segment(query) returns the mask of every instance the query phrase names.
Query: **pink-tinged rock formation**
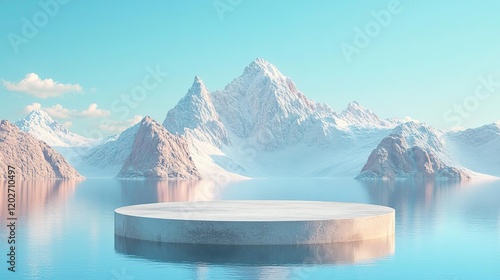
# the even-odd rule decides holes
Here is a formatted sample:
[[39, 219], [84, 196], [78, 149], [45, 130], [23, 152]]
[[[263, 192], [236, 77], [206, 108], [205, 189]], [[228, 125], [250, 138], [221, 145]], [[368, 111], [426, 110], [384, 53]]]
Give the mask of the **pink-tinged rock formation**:
[[166, 130], [166, 128], [149, 117], [146, 117], [140, 122], [138, 130], [135, 136], [131, 152], [118, 175], [118, 177], [127, 178], [180, 178], [187, 179], [191, 178], [195, 179], [201, 177], [190, 155], [185, 138], [173, 135]]
[[410, 146], [402, 135], [392, 134], [383, 139], [376, 149], [372, 152], [357, 178], [360, 179], [382, 179], [405, 178], [441, 178], [461, 180], [470, 179], [471, 175], [464, 170], [460, 168], [449, 166], [438, 157], [435, 152], [428, 148], [424, 148], [419, 146]]
[[80, 174], [58, 153], [44, 142], [36, 139], [29, 134], [21, 131], [18, 127], [3, 119], [0, 123], [0, 170], [2, 170], [2, 175], [1, 179], [7, 179], [7, 168], [9, 165], [15, 167], [16, 173], [16, 179], [20, 180], [29, 179], [75, 179], [82, 178]]

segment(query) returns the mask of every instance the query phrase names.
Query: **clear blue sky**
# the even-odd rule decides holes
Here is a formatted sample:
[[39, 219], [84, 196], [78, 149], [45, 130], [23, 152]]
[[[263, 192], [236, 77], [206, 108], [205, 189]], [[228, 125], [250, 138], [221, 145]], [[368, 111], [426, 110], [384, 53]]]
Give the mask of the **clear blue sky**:
[[[187, 91], [196, 74], [203, 79], [210, 90], [222, 89], [227, 83], [241, 74], [245, 66], [258, 57], [268, 60], [293, 79], [300, 90], [316, 101], [327, 103], [337, 111], [343, 110], [352, 99], [383, 117], [410, 117], [447, 130], [453, 126], [474, 127], [500, 120], [500, 16], [500, 2], [494, 0], [474, 1], [388, 0], [366, 1], [293, 1], [236, 0], [180, 1], [69, 1], [47, 11], [35, 1], [1, 1], [0, 18], [0, 80], [0, 118], [15, 121], [25, 115], [25, 107], [34, 103], [58, 111], [53, 106], [60, 104], [58, 121], [72, 123], [71, 130], [89, 135], [89, 129], [103, 125], [107, 127], [123, 126], [137, 115], [149, 115], [161, 122], [167, 113]], [[29, 73], [37, 74], [40, 80], [52, 79], [73, 89], [54, 97], [41, 98], [40, 94], [26, 94], [19, 83]], [[147, 67], [169, 73], [157, 83], [149, 79], [150, 88], [142, 99], [125, 108], [121, 95], [130, 96], [135, 86], [141, 86], [148, 74]], [[368, 44], [355, 44], [356, 28], [372, 31]], [[346, 58], [341, 49], [347, 45], [357, 48], [357, 52]], [[373, 13], [381, 11], [384, 16], [391, 12], [390, 20], [382, 16], [378, 24]], [[84, 113], [92, 103], [98, 104], [94, 113]], [[487, 88], [477, 77], [493, 80]], [[38, 30], [23, 34], [31, 23]], [[476, 87], [483, 87], [479, 96], [475, 95]]]

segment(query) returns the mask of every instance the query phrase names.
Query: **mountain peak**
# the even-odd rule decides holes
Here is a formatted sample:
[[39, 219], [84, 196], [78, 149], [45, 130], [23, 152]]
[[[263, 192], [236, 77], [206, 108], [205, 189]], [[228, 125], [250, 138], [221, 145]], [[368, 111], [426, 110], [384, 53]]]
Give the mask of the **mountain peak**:
[[85, 145], [90, 143], [91, 139], [73, 133], [61, 124], [50, 117], [48, 113], [42, 110], [33, 110], [24, 118], [14, 123], [16, 126], [23, 131], [29, 133], [36, 138], [45, 142], [54, 147], [62, 146], [63, 147], [71, 147]]
[[438, 131], [429, 125], [425, 123], [415, 122], [417, 121], [411, 120], [410, 121], [404, 122], [395, 128], [395, 130], [399, 133], [403, 133], [405, 132], [412, 133], [412, 131], [416, 131], [419, 130], [423, 132], [433, 132]]
[[361, 105], [356, 101], [353, 101], [349, 103], [347, 107], [347, 110], [352, 112], [357, 111], [366, 111], [367, 109]]
[[266, 68], [264, 67], [275, 66], [271, 64], [271, 63], [266, 60], [262, 58], [257, 58], [250, 64], [254, 64], [261, 67]]
[[139, 126], [147, 126], [152, 124], [159, 125], [153, 118], [149, 116], [146, 116], [139, 122]]
[[258, 58], [252, 62], [246, 67], [244, 71], [244, 75], [254, 76], [258, 75], [258, 74], [267, 76], [273, 79], [285, 79], [284, 75], [278, 70], [276, 66], [275, 66], [269, 62], [261, 58]]
[[203, 81], [199, 76], [195, 76], [193, 83], [187, 94], [188, 95], [200, 95], [204, 96], [208, 95], [208, 90], [205, 85]]
[[353, 101], [348, 104], [346, 109], [339, 114], [339, 117], [347, 123], [350, 124], [365, 125], [382, 126], [389, 125], [385, 121], [381, 120], [376, 114], [369, 110], [364, 107], [357, 102]]
[[196, 85], [204, 86], [204, 82], [203, 81], [199, 76], [196, 76], [194, 77], [193, 86]]
[[34, 109], [36, 110], [32, 110], [28, 115], [28, 116], [33, 115], [44, 116], [48, 116], [48, 114], [44, 111], [40, 109]]
[[149, 116], [145, 116], [142, 121], [134, 137], [130, 152], [117, 176], [128, 178], [134, 177], [151, 178], [199, 178], [199, 174], [192, 160], [189, 150], [188, 144], [184, 138], [180, 138], [170, 133], [166, 128], [162, 126]]
[[61, 124], [50, 117], [48, 113], [42, 110], [37, 109], [32, 111], [24, 118], [20, 120], [15, 123], [20, 129], [26, 132], [30, 132], [30, 128], [34, 128], [34, 127], [54, 130], [58, 130], [64, 133], [68, 133], [68, 130]]
[[141, 121], [141, 123], [147, 123], [155, 121], [148, 115], [144, 117]]
[[13, 125], [13, 124], [6, 120], [1, 120], [0, 123], [0, 130], [9, 131], [11, 131], [13, 129], [18, 128]]
[[48, 124], [55, 122], [54, 121], [49, 115], [48, 113], [42, 110], [38, 109], [37, 109], [30, 112], [25, 119], [31, 121], [35, 121], [39, 123], [42, 122], [44, 122]]

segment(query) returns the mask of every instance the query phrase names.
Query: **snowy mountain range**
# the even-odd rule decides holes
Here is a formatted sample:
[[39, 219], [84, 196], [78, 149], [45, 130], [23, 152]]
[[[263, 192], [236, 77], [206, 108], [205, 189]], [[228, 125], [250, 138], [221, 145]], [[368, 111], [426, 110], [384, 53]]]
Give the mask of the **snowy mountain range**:
[[381, 119], [373, 112], [354, 102], [350, 103], [344, 111], [336, 113], [329, 106], [309, 99], [296, 88], [292, 80], [284, 75], [273, 65], [262, 59], [257, 59], [248, 65], [241, 75], [220, 91], [209, 91], [201, 79], [196, 76], [191, 87], [175, 107], [168, 111], [162, 125], [148, 117], [116, 136], [103, 140], [92, 140], [72, 133], [42, 111], [33, 111], [24, 119], [16, 123], [19, 128], [44, 141], [61, 153], [84, 175], [90, 177], [205, 178], [328, 176], [355, 177], [363, 179], [420, 178], [440, 178], [464, 180], [484, 175], [500, 176], [500, 129], [497, 124], [456, 132], [441, 131], [424, 124], [393, 119]]
[[33, 110], [24, 118], [16, 122], [15, 125], [21, 130], [30, 134], [36, 138], [43, 141], [60, 153], [70, 164], [75, 166], [80, 164], [83, 155], [87, 154], [92, 147], [99, 144], [102, 140], [91, 139], [71, 132], [60, 123], [54, 120], [43, 110]]
[[58, 122], [52, 119], [45, 111], [39, 110], [32, 110], [25, 118], [15, 122], [16, 126], [23, 131], [28, 133], [39, 139], [43, 139], [47, 144], [53, 147], [67, 147], [84, 146], [96, 141], [71, 132]]

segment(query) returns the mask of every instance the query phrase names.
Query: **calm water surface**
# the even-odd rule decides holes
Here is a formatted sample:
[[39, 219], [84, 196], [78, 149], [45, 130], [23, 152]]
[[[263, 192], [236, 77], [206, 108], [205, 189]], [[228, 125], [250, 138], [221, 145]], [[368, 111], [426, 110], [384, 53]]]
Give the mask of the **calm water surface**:
[[[0, 252], [2, 256], [0, 279], [112, 279], [116, 280], [163, 279], [405, 279], [500, 279], [500, 181], [461, 184], [440, 182], [392, 182], [364, 183], [349, 179], [286, 179], [252, 180], [229, 183], [170, 181], [123, 181], [111, 179], [89, 179], [79, 182], [65, 181], [51, 182], [43, 181], [17, 182], [17, 273], [7, 272], [6, 186], [2, 185], [0, 217]], [[114, 209], [123, 206], [144, 203], [199, 200], [224, 200], [229, 199], [268, 199], [311, 200], [372, 203], [396, 208], [396, 235], [394, 239], [377, 240], [346, 245], [301, 247], [291, 246], [278, 247], [252, 246], [248, 247], [178, 246], [126, 240], [114, 237]]]

